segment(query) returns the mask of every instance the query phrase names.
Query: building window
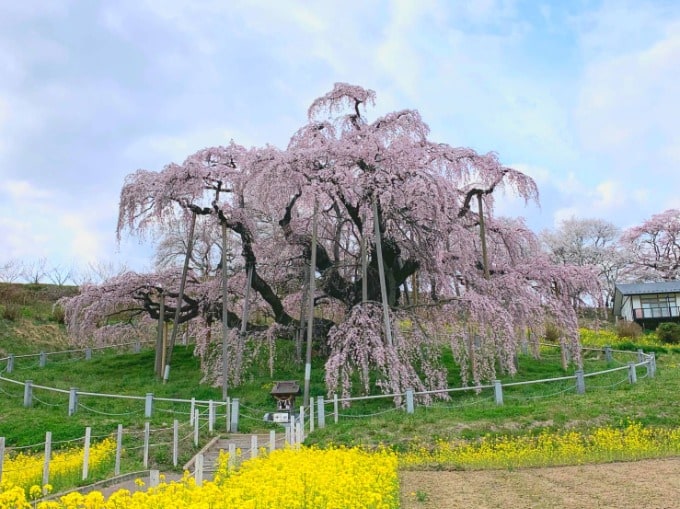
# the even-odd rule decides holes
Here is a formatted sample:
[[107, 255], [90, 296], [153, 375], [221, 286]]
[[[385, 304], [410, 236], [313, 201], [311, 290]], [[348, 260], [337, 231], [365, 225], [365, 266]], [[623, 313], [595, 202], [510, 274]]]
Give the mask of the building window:
[[675, 294], [653, 294], [640, 296], [641, 309], [635, 310], [636, 318], [664, 318], [679, 317], [678, 307], [676, 301]]

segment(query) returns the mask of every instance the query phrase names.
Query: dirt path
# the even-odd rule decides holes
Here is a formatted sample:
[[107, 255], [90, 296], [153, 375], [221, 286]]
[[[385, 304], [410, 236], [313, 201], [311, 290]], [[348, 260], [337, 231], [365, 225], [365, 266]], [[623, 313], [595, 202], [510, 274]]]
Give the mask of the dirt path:
[[401, 472], [402, 509], [450, 509], [457, 508], [496, 509], [560, 508], [569, 509], [594, 508], [669, 509], [680, 508], [680, 458], [673, 459], [594, 465], [519, 470], [515, 471], [427, 472]]

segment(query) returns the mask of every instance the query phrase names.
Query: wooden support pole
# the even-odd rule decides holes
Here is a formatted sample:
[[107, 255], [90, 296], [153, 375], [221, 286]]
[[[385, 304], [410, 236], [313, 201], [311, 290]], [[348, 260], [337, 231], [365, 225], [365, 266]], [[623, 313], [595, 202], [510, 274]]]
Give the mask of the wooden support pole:
[[194, 235], [196, 220], [196, 213], [192, 212], [190, 227], [187, 243], [187, 251], [184, 262], [177, 300], [173, 324], [173, 328], [171, 338], [167, 348], [165, 367], [163, 378], [164, 383], [168, 382], [171, 359], [178, 332], [181, 309], [184, 296], [184, 290], [190, 261], [193, 248]]
[[377, 199], [375, 196], [372, 203], [374, 220], [375, 240], [378, 263], [382, 305], [383, 309], [384, 325], [387, 344], [389, 348], [393, 348], [393, 343], [389, 310], [385, 277], [384, 262], [382, 254], [382, 248], [381, 235], [377, 203]]
[[228, 287], [227, 264], [227, 230], [226, 223], [222, 223], [222, 252], [221, 256], [222, 276], [222, 397], [225, 402], [228, 397], [228, 361], [229, 349], [228, 340], [229, 334], [228, 311]]
[[309, 395], [311, 375], [311, 363], [312, 345], [314, 321], [314, 306], [315, 290], [316, 268], [317, 230], [317, 214], [318, 204], [315, 200], [312, 222], [312, 232], [311, 255], [309, 273], [309, 296], [307, 322], [306, 352], [305, 359], [304, 388], [304, 392], [303, 405], [309, 405]]

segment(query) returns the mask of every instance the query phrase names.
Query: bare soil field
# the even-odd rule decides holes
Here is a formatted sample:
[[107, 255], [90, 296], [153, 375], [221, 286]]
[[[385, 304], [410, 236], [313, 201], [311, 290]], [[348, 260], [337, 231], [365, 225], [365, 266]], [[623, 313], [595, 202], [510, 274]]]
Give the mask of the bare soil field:
[[500, 508], [504, 509], [563, 508], [567, 509], [594, 508], [668, 509], [680, 508], [680, 458], [594, 465], [495, 471], [421, 471], [401, 473], [401, 496], [403, 509], [439, 509], [468, 508], [483, 509]]

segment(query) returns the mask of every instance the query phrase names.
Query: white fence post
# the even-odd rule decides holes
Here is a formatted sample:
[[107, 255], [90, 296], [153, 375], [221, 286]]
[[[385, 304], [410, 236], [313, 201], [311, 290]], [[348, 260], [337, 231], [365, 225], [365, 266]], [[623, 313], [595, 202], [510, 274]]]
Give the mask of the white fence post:
[[496, 405], [503, 405], [503, 393], [502, 388], [501, 381], [497, 380], [494, 380], [493, 385], [494, 383], [494, 392]]
[[228, 446], [228, 471], [229, 471], [233, 470], [236, 464], [236, 447], [234, 443], [229, 443]]
[[195, 460], [195, 468], [194, 473], [195, 481], [197, 486], [202, 486], [203, 479], [204, 463], [204, 457], [203, 453], [198, 453]]
[[198, 409], [194, 410], [194, 446], [198, 446], [199, 440], [199, 418], [200, 414]]
[[256, 458], [258, 454], [258, 439], [257, 435], [252, 435], [251, 438], [251, 446], [250, 457], [252, 458]]
[[325, 427], [325, 412], [324, 399], [322, 395], [317, 398], [317, 406], [318, 412], [317, 410], [318, 427], [321, 429]]
[[301, 405], [300, 410], [300, 420], [302, 432], [302, 437], [300, 441], [302, 442], [304, 439], [305, 419], [305, 407]]
[[274, 430], [270, 430], [269, 441], [269, 451], [272, 452], [275, 450], [276, 446], [276, 431]]
[[637, 376], [635, 363], [631, 362], [629, 363], [628, 364], [629, 370], [628, 375], [629, 383], [634, 384], [637, 382]]
[[150, 437], [150, 425], [149, 421], [145, 421], [144, 434], [143, 457], [143, 465], [145, 469], [148, 468], [149, 453]]
[[637, 362], [640, 363], [644, 361], [645, 359], [645, 355], [643, 349], [637, 349]]
[[149, 473], [149, 486], [152, 487], [157, 487], [160, 483], [160, 471], [156, 469], [151, 469]]
[[314, 399], [312, 398], [310, 399], [309, 414], [309, 431], [310, 433], [314, 432], [315, 426], [315, 420], [314, 403]]
[[14, 354], [9, 354], [7, 361], [6, 369], [7, 373], [12, 373], [14, 368], [14, 364], [15, 358]]
[[122, 424], [118, 424], [117, 433], [117, 441], [115, 458], [114, 475], [119, 475], [120, 473], [121, 456], [122, 450], [122, 436], [123, 428]]
[[151, 418], [153, 409], [153, 393], [148, 393], [146, 394], [145, 405], [145, 418]]
[[3, 467], [4, 463], [5, 447], [5, 437], [0, 437], [0, 484], [2, 481]]
[[46, 364], [47, 359], [47, 355], [45, 352], [41, 352], [40, 355], [39, 362], [39, 366], [40, 368], [44, 368]]
[[92, 357], [92, 349], [89, 347], [88, 346], [85, 350], [85, 360], [89, 361]]
[[231, 419], [230, 432], [234, 433], [238, 433], [239, 411], [239, 399], [235, 397], [232, 401]]
[[339, 419], [338, 397], [337, 394], [333, 394], [334, 414], [334, 421], [337, 425]]
[[605, 346], [604, 350], [605, 354], [605, 359], [607, 363], [611, 363], [613, 360], [612, 352], [612, 348], [609, 346]]
[[32, 380], [27, 380], [25, 381], [24, 390], [24, 407], [28, 407], [27, 408], [32, 406]]
[[190, 415], [190, 425], [193, 426], [194, 424], [194, 420], [196, 405], [196, 401], [194, 397], [191, 398]]
[[82, 479], [85, 480], [88, 478], [89, 472], [90, 442], [91, 442], [91, 427], [86, 427], [85, 434], [83, 453], [83, 460]]
[[52, 433], [48, 430], [45, 437], [45, 444], [44, 459], [42, 479], [43, 494], [47, 495], [45, 486], [49, 484], [49, 469], [51, 454], [52, 437]]
[[215, 415], [215, 409], [213, 400], [209, 400], [208, 413], [208, 428], [210, 433], [213, 433], [214, 429]]
[[179, 431], [179, 422], [176, 418], [173, 422], [173, 466], [177, 467], [178, 463], [178, 453]]

